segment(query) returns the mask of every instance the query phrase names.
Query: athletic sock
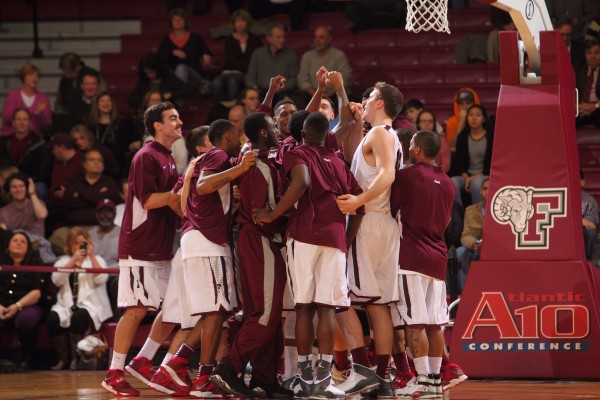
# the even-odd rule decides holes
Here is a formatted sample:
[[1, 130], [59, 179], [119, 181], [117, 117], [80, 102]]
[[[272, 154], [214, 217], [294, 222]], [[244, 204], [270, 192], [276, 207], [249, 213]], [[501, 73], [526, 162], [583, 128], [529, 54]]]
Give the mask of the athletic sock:
[[148, 337], [145, 342], [143, 346], [137, 355], [137, 357], [144, 357], [150, 360], [152, 360], [156, 354], [156, 353], [160, 346], [160, 344], [149, 337]]
[[442, 361], [442, 357], [429, 357], [428, 356], [430, 373], [435, 374], [439, 374], [440, 372]]
[[367, 352], [366, 347], [363, 346], [350, 350], [353, 360], [354, 363], [367, 367], [371, 367], [368, 356]]
[[312, 357], [312, 354], [304, 356], [299, 355], [298, 358], [298, 364], [297, 364], [300, 376], [304, 381], [311, 382], [313, 381]]
[[408, 363], [408, 358], [406, 352], [406, 351], [402, 352], [399, 352], [392, 355], [396, 368], [396, 370], [405, 373], [410, 373], [411, 371], [410, 367]]
[[347, 350], [341, 351], [337, 351], [336, 349], [335, 354], [335, 363], [339, 370], [344, 370], [348, 368], [349, 368], [350, 364], [348, 357], [348, 352]]
[[200, 378], [200, 376], [205, 375], [209, 375], [212, 373], [214, 366], [214, 364], [199, 364], [199, 370], [198, 368], [197, 378]]
[[110, 369], [115, 369], [119, 370], [124, 371], [125, 362], [126, 360], [127, 354], [124, 354], [113, 351], [111, 364]]
[[319, 354], [318, 356], [316, 376], [316, 381], [321, 381], [331, 375], [331, 366], [333, 359], [333, 355]]
[[418, 375], [423, 375], [428, 376], [430, 372], [429, 367], [429, 361], [427, 356], [423, 356], [423, 357], [414, 358], [413, 360], [414, 362], [416, 371]]
[[381, 378], [385, 379], [389, 379], [390, 376], [389, 371], [389, 365], [390, 355], [377, 355], [377, 361], [376, 374]]
[[162, 365], [166, 364], [174, 355], [170, 353], [167, 353], [164, 358], [161, 364]]
[[188, 360], [190, 359], [193, 353], [193, 349], [189, 346], [187, 344], [183, 343], [180, 347], [175, 354], [175, 357], [180, 357], [185, 359]]

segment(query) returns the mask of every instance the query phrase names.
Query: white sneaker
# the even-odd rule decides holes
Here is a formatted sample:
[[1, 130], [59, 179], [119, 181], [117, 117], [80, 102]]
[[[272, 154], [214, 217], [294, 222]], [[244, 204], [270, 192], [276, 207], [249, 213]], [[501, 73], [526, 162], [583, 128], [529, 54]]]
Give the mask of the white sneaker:
[[427, 376], [423, 375], [419, 375], [419, 376], [410, 381], [405, 388], [396, 390], [394, 394], [398, 397], [421, 399], [432, 399], [440, 397], [437, 393], [432, 380]]
[[337, 385], [337, 389], [341, 390], [347, 395], [365, 392], [371, 389], [379, 387], [379, 380], [375, 372], [369, 368], [358, 364], [353, 364], [351, 370], [350, 374], [345, 381]]

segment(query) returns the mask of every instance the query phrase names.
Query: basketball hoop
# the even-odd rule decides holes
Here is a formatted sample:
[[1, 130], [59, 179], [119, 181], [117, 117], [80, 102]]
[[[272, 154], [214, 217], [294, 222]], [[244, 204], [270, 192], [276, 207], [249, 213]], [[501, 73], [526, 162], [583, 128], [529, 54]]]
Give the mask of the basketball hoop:
[[417, 33], [421, 31], [428, 31], [432, 29], [438, 32], [443, 32], [450, 33], [447, 17], [447, 4], [448, 0], [406, 0], [407, 4], [407, 18], [405, 30]]

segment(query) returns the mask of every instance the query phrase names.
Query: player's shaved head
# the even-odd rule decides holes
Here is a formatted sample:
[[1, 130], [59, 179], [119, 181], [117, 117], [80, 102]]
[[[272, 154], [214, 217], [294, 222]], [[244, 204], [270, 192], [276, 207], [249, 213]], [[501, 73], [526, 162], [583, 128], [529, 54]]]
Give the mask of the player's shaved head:
[[304, 138], [306, 142], [313, 144], [323, 144], [326, 136], [329, 129], [329, 122], [323, 114], [319, 112], [311, 112], [308, 116], [304, 122]]

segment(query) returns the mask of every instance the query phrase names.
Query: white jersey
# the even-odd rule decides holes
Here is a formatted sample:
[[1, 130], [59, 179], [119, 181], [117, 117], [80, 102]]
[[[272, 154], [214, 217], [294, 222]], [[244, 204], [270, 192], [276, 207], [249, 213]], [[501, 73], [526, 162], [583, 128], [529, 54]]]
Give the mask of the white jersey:
[[[363, 144], [368, 135], [368, 133], [362, 140], [357, 148], [352, 159], [351, 170], [363, 191], [370, 187], [377, 174], [377, 168], [368, 164], [364, 156], [362, 149]], [[391, 185], [385, 191], [375, 198], [365, 204], [365, 212], [390, 213], [390, 201]], [[394, 139], [394, 154], [396, 154], [396, 169], [401, 169], [403, 164], [403, 158], [402, 147], [395, 131], [390, 126], [386, 125], [384, 127]]]

